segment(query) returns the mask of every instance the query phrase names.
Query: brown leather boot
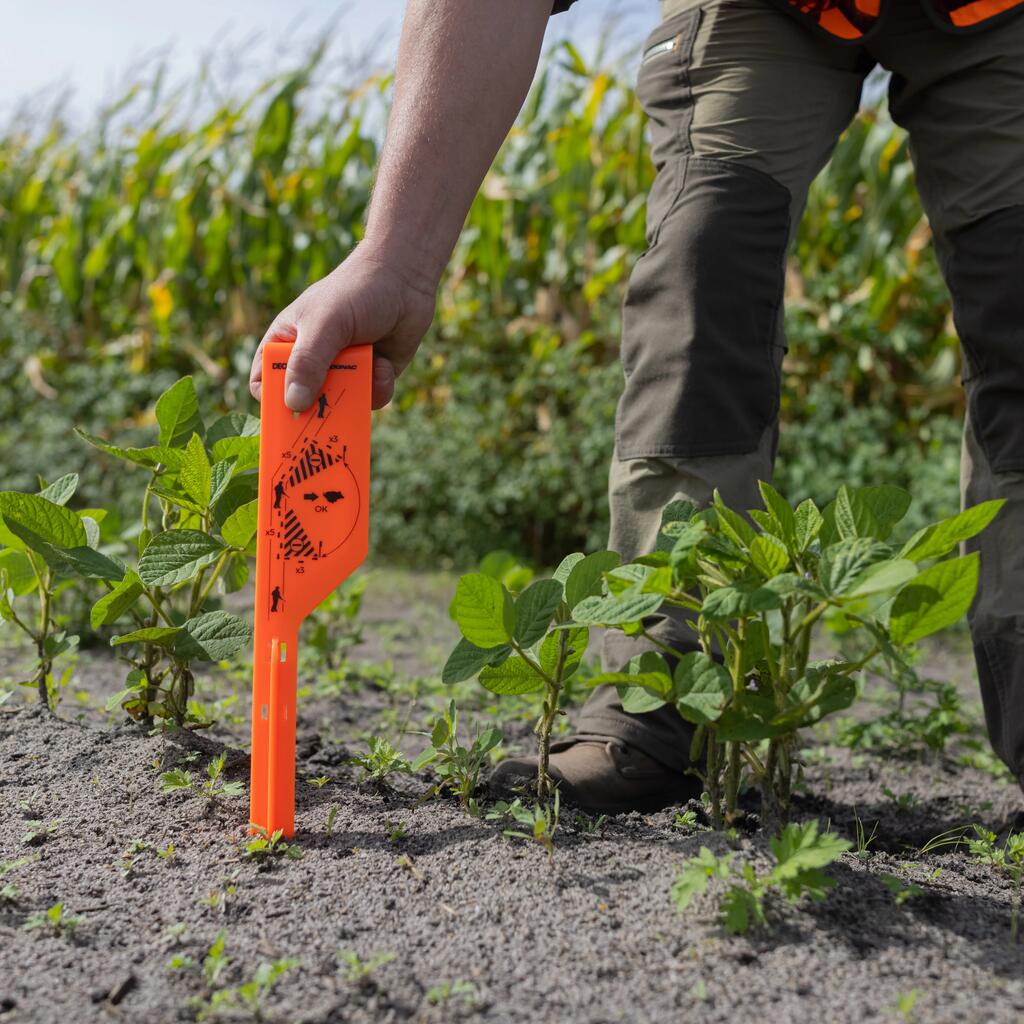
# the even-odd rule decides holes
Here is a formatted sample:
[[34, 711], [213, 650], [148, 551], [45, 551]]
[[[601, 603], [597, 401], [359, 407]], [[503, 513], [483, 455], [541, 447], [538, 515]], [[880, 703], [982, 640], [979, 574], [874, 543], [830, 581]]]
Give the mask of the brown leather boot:
[[[671, 769], [618, 739], [571, 739], [553, 744], [549, 764], [550, 777], [558, 786], [562, 799], [590, 812], [601, 813], [622, 813], [632, 811], [653, 811], [672, 804], [680, 804], [700, 795], [701, 785], [697, 778]], [[500, 763], [490, 778], [490, 789], [501, 795], [509, 795], [518, 790], [526, 791], [536, 783], [538, 759], [534, 757], [510, 758]]]

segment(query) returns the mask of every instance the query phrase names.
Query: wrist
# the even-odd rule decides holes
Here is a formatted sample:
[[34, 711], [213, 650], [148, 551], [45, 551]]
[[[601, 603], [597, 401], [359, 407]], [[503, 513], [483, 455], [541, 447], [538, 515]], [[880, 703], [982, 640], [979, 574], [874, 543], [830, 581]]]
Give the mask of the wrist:
[[431, 297], [435, 296], [450, 253], [441, 253], [410, 238], [405, 234], [396, 232], [368, 233], [356, 248], [360, 257], [393, 272], [406, 284], [415, 290]]

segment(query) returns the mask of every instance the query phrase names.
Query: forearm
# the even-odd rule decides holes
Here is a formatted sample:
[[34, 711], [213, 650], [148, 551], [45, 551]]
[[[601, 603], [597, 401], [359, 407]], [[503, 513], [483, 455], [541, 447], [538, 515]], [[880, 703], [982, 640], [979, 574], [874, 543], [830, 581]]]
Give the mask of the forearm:
[[399, 49], [394, 101], [372, 199], [363, 250], [410, 276], [419, 287], [433, 289], [447, 263], [479, 185], [520, 109], [534, 75], [552, 0], [408, 0]]

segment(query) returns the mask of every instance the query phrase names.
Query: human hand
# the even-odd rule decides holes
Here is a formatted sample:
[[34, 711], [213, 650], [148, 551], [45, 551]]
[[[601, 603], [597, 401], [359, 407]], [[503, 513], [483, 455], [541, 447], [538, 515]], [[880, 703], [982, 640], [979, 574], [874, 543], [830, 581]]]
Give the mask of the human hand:
[[322, 385], [329, 366], [339, 351], [350, 345], [373, 343], [372, 408], [383, 408], [393, 397], [395, 381], [409, 364], [432, 321], [435, 307], [435, 291], [423, 280], [416, 280], [383, 257], [359, 247], [334, 271], [308, 288], [275, 318], [255, 353], [250, 374], [250, 391], [257, 400], [261, 398], [262, 348], [269, 340], [294, 341], [286, 374], [285, 401], [289, 408], [300, 412], [313, 404]]

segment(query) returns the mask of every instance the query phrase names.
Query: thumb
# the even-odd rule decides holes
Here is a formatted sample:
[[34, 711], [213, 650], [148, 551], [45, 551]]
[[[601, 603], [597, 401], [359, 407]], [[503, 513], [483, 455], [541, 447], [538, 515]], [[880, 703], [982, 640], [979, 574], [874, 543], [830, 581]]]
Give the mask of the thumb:
[[296, 340], [289, 357], [285, 380], [285, 404], [294, 411], [303, 411], [313, 404], [322, 387], [329, 367], [336, 354], [350, 342], [349, 332], [342, 333], [337, 327], [322, 323], [300, 321]]

